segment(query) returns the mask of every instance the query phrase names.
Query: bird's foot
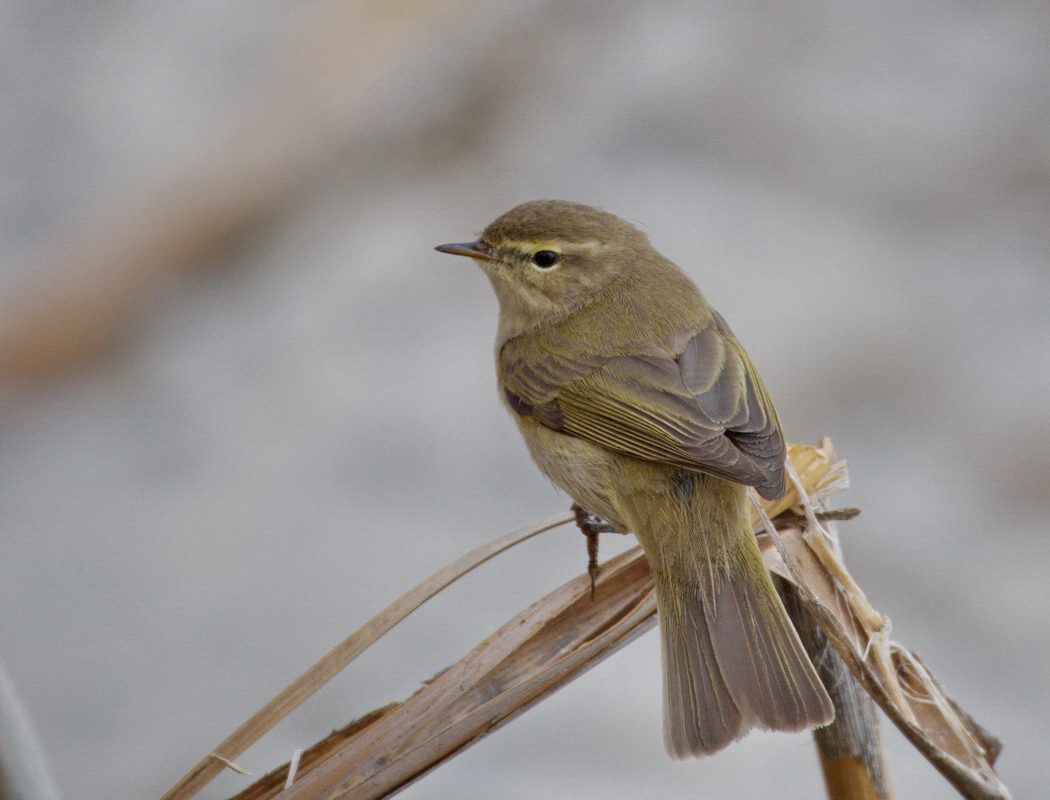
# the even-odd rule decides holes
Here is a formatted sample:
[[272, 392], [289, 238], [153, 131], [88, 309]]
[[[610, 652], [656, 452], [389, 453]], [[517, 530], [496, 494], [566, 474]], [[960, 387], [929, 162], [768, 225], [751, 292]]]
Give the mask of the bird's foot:
[[612, 525], [603, 521], [597, 516], [586, 510], [574, 502], [572, 508], [577, 526], [587, 539], [588, 569], [591, 585], [591, 600], [594, 598], [597, 577], [599, 572], [598, 556], [599, 550], [599, 534], [604, 533], [621, 533]]

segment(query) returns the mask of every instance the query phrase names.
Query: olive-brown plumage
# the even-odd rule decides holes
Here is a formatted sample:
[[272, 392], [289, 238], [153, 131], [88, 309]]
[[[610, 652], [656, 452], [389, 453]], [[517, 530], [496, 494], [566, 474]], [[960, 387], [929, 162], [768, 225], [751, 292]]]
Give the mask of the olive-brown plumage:
[[783, 494], [785, 448], [779, 421], [760, 377], [727, 325], [678, 266], [661, 256], [632, 224], [599, 209], [562, 201], [537, 201], [518, 206], [492, 222], [475, 243], [439, 246], [439, 250], [473, 257], [489, 277], [501, 305], [496, 352], [499, 387], [538, 466], [584, 509], [637, 536], [652, 567], [657, 591], [665, 666], [665, 743], [673, 757], [701, 756], [717, 751], [755, 727], [794, 731], [831, 722], [833, 707], [780, 603], [751, 531], [746, 486], [753, 486], [768, 499]]

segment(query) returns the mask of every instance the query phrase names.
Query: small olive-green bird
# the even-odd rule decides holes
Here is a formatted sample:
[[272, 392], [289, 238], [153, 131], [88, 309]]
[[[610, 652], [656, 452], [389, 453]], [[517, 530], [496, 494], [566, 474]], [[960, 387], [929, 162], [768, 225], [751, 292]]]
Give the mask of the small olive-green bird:
[[761, 378], [722, 317], [710, 307], [696, 286], [674, 263], [660, 255], [636, 227], [603, 210], [570, 202], [547, 200], [524, 203], [494, 220], [474, 243], [440, 245], [438, 251], [473, 257], [490, 279], [501, 306], [496, 349], [499, 388], [538, 466], [585, 510], [638, 537], [652, 568], [657, 593], [665, 669], [664, 738], [669, 755], [679, 758], [715, 753], [755, 727], [792, 732], [831, 722], [834, 709], [781, 603], [762, 560], [751, 528], [747, 486], [769, 499], [783, 495], [785, 446], [778, 418]]

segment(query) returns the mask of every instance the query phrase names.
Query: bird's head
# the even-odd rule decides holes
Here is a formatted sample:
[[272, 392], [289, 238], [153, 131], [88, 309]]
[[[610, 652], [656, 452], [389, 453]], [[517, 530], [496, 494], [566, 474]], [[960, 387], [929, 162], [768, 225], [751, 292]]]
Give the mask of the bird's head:
[[631, 224], [601, 209], [566, 201], [540, 200], [519, 205], [494, 220], [474, 242], [437, 246], [438, 251], [472, 257], [490, 278], [500, 303], [504, 325], [523, 329], [560, 318], [586, 305], [636, 261], [639, 255], [650, 249], [647, 237]]

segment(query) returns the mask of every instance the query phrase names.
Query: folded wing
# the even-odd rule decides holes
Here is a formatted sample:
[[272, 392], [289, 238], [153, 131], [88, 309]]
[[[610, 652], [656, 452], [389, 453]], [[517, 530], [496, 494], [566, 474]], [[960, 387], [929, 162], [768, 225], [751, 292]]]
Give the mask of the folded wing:
[[783, 494], [785, 445], [777, 416], [759, 375], [723, 320], [716, 315], [709, 327], [664, 349], [641, 348], [634, 354], [584, 358], [532, 348], [528, 353], [507, 353], [504, 357], [505, 392], [512, 409], [520, 415], [533, 416], [544, 425], [634, 457], [699, 470], [754, 487], [766, 498], [775, 498]]

